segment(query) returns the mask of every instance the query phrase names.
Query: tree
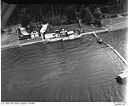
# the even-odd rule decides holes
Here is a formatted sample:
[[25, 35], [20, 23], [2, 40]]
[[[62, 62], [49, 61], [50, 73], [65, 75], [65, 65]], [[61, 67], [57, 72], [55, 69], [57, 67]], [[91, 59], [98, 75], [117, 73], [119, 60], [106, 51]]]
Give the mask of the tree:
[[82, 18], [85, 23], [89, 24], [94, 22], [94, 17], [91, 11], [90, 12], [90, 8], [88, 7], [84, 8], [84, 6], [81, 13], [82, 14]]
[[5, 27], [9, 19], [13, 12], [16, 7], [15, 3], [14, 5], [12, 4], [7, 4], [3, 2], [2, 3], [2, 9], [1, 14], [2, 12], [1, 16], [2, 14], [1, 22], [1, 26], [4, 27]]

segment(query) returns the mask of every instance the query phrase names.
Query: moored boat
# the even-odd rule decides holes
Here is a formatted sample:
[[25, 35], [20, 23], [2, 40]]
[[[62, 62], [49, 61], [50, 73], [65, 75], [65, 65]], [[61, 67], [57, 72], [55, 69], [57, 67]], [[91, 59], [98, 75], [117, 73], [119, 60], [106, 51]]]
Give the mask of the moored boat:
[[115, 79], [116, 79], [118, 83], [125, 83], [128, 76], [128, 69], [124, 71], [115, 77]]

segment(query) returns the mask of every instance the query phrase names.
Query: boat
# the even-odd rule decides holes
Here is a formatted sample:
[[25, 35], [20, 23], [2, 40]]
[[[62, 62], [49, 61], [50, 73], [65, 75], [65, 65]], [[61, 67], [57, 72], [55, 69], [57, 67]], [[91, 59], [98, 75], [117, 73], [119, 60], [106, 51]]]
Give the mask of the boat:
[[69, 31], [68, 34], [68, 36], [55, 36], [55, 33], [47, 34], [45, 36], [47, 41], [50, 42], [63, 41], [72, 40], [76, 39], [81, 38], [81, 35], [78, 35], [72, 31]]
[[73, 34], [73, 35], [68, 36], [70, 37], [65, 37], [61, 39], [64, 41], [69, 40], [73, 40], [76, 39], [81, 38], [81, 35], [80, 35]]
[[128, 69], [122, 72], [118, 75], [115, 77], [116, 81], [119, 83], [125, 83], [126, 81], [127, 76], [128, 78]]
[[58, 38], [45, 39], [49, 42], [53, 42], [60, 41], [63, 39], [61, 37], [57, 37]]

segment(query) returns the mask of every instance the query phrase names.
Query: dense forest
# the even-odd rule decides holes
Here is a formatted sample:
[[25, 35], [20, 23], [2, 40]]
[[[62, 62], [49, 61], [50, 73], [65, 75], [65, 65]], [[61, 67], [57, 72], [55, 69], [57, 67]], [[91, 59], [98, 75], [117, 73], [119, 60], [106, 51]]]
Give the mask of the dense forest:
[[28, 5], [18, 4], [16, 7], [16, 8], [11, 16], [8, 21], [7, 25], [19, 24], [20, 23], [24, 26], [26, 26], [30, 21], [37, 22], [43, 22], [43, 23], [47, 22], [53, 25], [67, 24], [76, 23], [80, 19], [84, 22], [88, 24], [89, 23], [90, 23], [95, 20], [93, 19], [98, 19], [105, 18], [104, 14], [110, 13], [108, 14], [113, 14], [117, 12], [124, 12], [126, 11], [126, 7], [123, 5], [125, 4], [127, 0], [114, 0], [117, 1], [116, 3], [114, 2], [108, 5], [106, 4], [84, 4], [80, 5], [72, 4], [74, 5], [64, 4], [54, 5], [36, 4], [32, 4]]

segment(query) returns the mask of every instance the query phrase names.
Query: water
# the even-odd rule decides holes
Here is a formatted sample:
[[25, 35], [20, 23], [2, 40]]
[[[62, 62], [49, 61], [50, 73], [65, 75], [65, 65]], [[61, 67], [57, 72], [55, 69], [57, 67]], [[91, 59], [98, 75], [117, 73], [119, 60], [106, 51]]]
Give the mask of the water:
[[31, 45], [19, 48], [15, 48], [2, 51], [1, 56], [2, 57], [1, 62], [1, 74], [2, 80], [1, 78], [2, 89], [1, 87], [2, 95], [2, 101], [37, 101], [35, 102], [44, 101], [83, 101], [87, 102], [87, 101], [91, 102], [95, 101], [98, 102], [118, 101], [122, 101], [124, 97], [123, 90], [125, 85], [118, 84], [114, 78], [116, 77], [125, 66], [119, 58], [107, 47], [104, 44], [100, 45], [96, 42], [96, 40], [91, 34], [80, 39], [69, 41], [61, 42], [61, 41], [53, 43], [48, 43], [44, 45], [41, 43]]
[[127, 53], [126, 55], [127, 45], [127, 35], [128, 29], [122, 29], [114, 31], [104, 34], [106, 35], [102, 34], [98, 34], [100, 38], [104, 40], [105, 42], [109, 44], [113, 47], [126, 59], [127, 59]]

